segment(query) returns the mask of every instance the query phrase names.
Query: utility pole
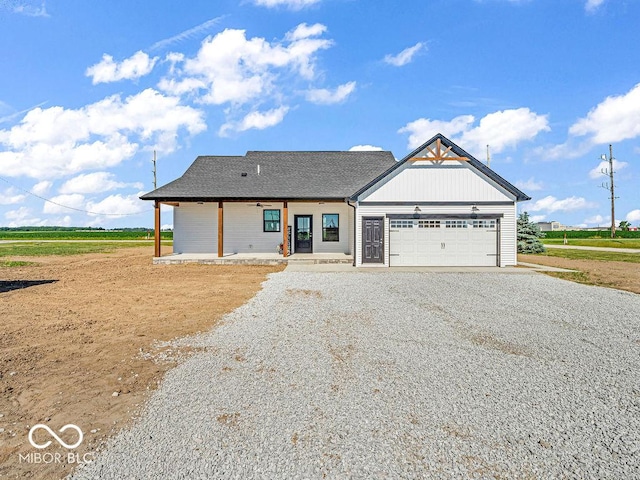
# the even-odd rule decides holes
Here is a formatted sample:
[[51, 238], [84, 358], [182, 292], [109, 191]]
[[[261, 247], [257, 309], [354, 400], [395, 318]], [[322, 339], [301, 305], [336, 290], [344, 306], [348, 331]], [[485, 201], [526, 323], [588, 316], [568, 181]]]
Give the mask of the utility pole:
[[[604, 183], [600, 186], [610, 191], [611, 209], [611, 238], [615, 238], [616, 233], [615, 216], [615, 196], [614, 179], [614, 175], [612, 146], [610, 143], [609, 148], [609, 159], [608, 157], [609, 166], [608, 170], [606, 169], [601, 169], [601, 174], [609, 176], [609, 183]], [[603, 161], [607, 161], [607, 158], [604, 154], [600, 157]]]
[[490, 163], [491, 159], [490, 152], [490, 146], [491, 145], [487, 144], [487, 167], [491, 168], [490, 167]]
[[157, 189], [157, 185], [156, 168], [156, 163], [157, 159], [156, 154], [156, 150], [154, 150], [153, 153], [153, 161], [152, 159], [153, 165], [153, 171], [152, 169], [153, 175], [153, 186], [154, 190]]

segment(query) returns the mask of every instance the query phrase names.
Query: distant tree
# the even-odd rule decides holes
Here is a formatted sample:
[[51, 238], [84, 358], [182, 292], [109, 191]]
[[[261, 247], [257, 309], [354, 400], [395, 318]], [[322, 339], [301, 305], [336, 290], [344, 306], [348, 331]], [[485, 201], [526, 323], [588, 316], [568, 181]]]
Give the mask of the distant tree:
[[517, 247], [518, 253], [532, 254], [545, 252], [545, 248], [540, 239], [545, 236], [536, 224], [531, 221], [527, 212], [523, 212], [518, 216], [517, 223]]
[[623, 231], [629, 231], [630, 226], [631, 226], [630, 222], [626, 221], [621, 221], [619, 225], [619, 228]]

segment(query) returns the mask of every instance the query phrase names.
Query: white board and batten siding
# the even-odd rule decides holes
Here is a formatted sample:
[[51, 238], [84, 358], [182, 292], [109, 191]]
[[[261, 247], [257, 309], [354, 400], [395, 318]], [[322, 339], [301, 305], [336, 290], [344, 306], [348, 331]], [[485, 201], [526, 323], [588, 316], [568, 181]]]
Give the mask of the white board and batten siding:
[[[243, 253], [276, 253], [278, 245], [283, 241], [282, 226], [280, 232], [264, 232], [263, 223], [263, 209], [280, 210], [281, 225], [283, 219], [283, 202], [261, 202], [261, 206], [256, 206], [256, 202], [224, 202], [223, 207], [223, 220], [224, 254]], [[288, 222], [292, 229], [292, 236], [295, 215], [313, 215], [313, 253], [351, 253], [353, 225], [353, 209], [344, 203], [333, 203], [289, 202], [288, 207]], [[217, 253], [218, 213], [218, 202], [193, 203], [181, 202], [174, 210], [174, 253]], [[339, 242], [322, 242], [322, 214], [339, 214]]]
[[[514, 196], [499, 185], [487, 178], [465, 162], [447, 161], [442, 164], [419, 161], [405, 165], [359, 196], [356, 223], [356, 265], [362, 266], [362, 217], [384, 217], [384, 263], [363, 265], [370, 266], [386, 266], [402, 264], [398, 257], [403, 247], [405, 251], [404, 262], [420, 264], [484, 265], [495, 264], [498, 254], [501, 267], [516, 265], [516, 206]], [[495, 230], [488, 229], [481, 231], [461, 230], [456, 235], [456, 229], [433, 229], [432, 233], [415, 231], [399, 232], [395, 229], [390, 237], [390, 215], [413, 215], [418, 205], [420, 215], [438, 215], [443, 225], [447, 215], [455, 219], [457, 215], [471, 216], [474, 204], [478, 215], [495, 215], [500, 224], [499, 245], [495, 236]], [[437, 257], [446, 254], [442, 251], [426, 252], [417, 250], [420, 244], [438, 246], [445, 242], [449, 249], [451, 262]], [[456, 249], [461, 253], [464, 249], [463, 242], [468, 242], [469, 247], [480, 257], [472, 258], [467, 253], [461, 258], [456, 258]], [[409, 245], [409, 236], [415, 239], [415, 245]], [[395, 257], [390, 261], [390, 251]]]
[[178, 207], [173, 207], [173, 220], [174, 226], [173, 253], [217, 253], [217, 235], [218, 231], [217, 220], [217, 203], [181, 203]]
[[466, 162], [456, 161], [446, 161], [443, 165], [431, 162], [417, 161], [399, 168], [380, 183], [362, 194], [358, 200], [369, 202], [451, 202], [514, 201], [513, 196], [497, 184], [480, 173]]

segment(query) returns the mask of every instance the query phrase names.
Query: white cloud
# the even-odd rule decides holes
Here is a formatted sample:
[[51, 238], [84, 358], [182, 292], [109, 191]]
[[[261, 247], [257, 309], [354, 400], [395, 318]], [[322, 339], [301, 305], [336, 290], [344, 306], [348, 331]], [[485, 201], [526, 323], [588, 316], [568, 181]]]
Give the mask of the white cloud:
[[545, 145], [537, 147], [533, 149], [533, 155], [537, 160], [546, 161], [558, 160], [581, 157], [586, 154], [591, 150], [592, 146], [589, 142], [584, 141], [578, 142], [571, 138], [562, 144], [552, 145]]
[[72, 174], [88, 169], [103, 169], [114, 166], [131, 157], [141, 148], [140, 142], [150, 148], [160, 145], [167, 154], [176, 148], [178, 130], [185, 129], [192, 135], [199, 133], [206, 129], [203, 112], [188, 106], [180, 105], [179, 97], [165, 96], [151, 88], [122, 100], [118, 94], [75, 110], [61, 107], [36, 108], [28, 112], [20, 123], [7, 130], [0, 130], [0, 144], [7, 150], [0, 152], [0, 159], [5, 175], [14, 176], [26, 175], [38, 179], [54, 178]]
[[86, 71], [86, 76], [92, 77], [92, 84], [116, 82], [115, 81], [137, 79], [150, 73], [159, 58], [157, 57], [150, 58], [148, 54], [138, 50], [133, 56], [119, 63], [115, 62], [112, 56], [104, 54], [100, 62], [90, 67]]
[[0, 193], [0, 205], [10, 205], [20, 203], [26, 199], [26, 195], [18, 193], [17, 189], [11, 187]]
[[51, 198], [49, 202], [44, 202], [43, 213], [48, 214], [62, 214], [69, 213], [70, 209], [79, 210], [83, 210], [85, 197], [79, 194], [67, 194], [63, 195], [59, 195]]
[[87, 202], [86, 207], [92, 217], [97, 214], [108, 215], [114, 218], [119, 218], [122, 216], [136, 214], [148, 210], [149, 205], [137, 198], [144, 192], [140, 192], [137, 194], [125, 196], [119, 194], [111, 195], [98, 202], [91, 201]]
[[531, 222], [536, 223], [544, 221], [546, 219], [546, 215], [534, 215], [529, 217]]
[[164, 224], [161, 226], [161, 230], [164, 231], [169, 231], [173, 230], [173, 224]]
[[626, 220], [631, 223], [640, 223], [640, 209], [636, 209], [631, 211], [626, 215]]
[[525, 191], [538, 191], [543, 189], [543, 185], [542, 182], [536, 182], [534, 178], [532, 177], [525, 181], [519, 181], [515, 182], [515, 186], [519, 189]]
[[465, 115], [456, 117], [450, 121], [433, 120], [422, 118], [409, 123], [397, 132], [409, 134], [409, 149], [415, 149], [437, 133], [442, 133], [476, 156], [481, 156], [486, 150], [486, 145], [490, 144], [492, 153], [498, 153], [508, 148], [515, 148], [520, 142], [533, 140], [539, 133], [550, 130], [547, 115], [540, 115], [527, 108], [521, 108], [494, 112], [480, 119], [478, 126], [474, 126], [475, 117], [471, 115]]
[[230, 131], [242, 132], [252, 129], [262, 130], [276, 125], [282, 122], [289, 109], [287, 106], [282, 106], [265, 112], [254, 111], [248, 114], [239, 122], [230, 122], [226, 123], [221, 127], [219, 132], [220, 136], [225, 136]]
[[305, 24], [307, 23], [303, 23], [298, 25], [295, 29], [287, 33], [285, 38], [289, 41], [294, 41], [314, 37], [320, 36], [326, 32], [327, 28], [325, 25], [318, 23], [311, 25]]
[[221, 16], [206, 21], [196, 26], [171, 37], [159, 41], [154, 44], [148, 49], [152, 51], [162, 49], [169, 46], [195, 37], [202, 34], [216, 25], [225, 17]]
[[174, 74], [160, 80], [159, 87], [164, 91], [177, 95], [191, 94], [200, 95], [198, 99], [201, 103], [218, 105], [229, 103], [236, 106], [259, 100], [264, 101], [266, 97], [278, 97], [279, 93], [276, 83], [279, 78], [293, 73], [308, 81], [315, 77], [316, 63], [315, 55], [321, 50], [329, 48], [333, 43], [329, 39], [315, 38], [327, 29], [321, 24], [310, 26], [302, 24], [287, 34], [285, 42], [270, 42], [258, 37], [247, 39], [244, 30], [227, 29], [211, 38], [204, 41], [195, 57], [181, 60], [175, 58], [176, 65], [181, 62], [181, 68], [174, 68]]
[[40, 2], [32, 0], [30, 1], [25, 1], [17, 2], [18, 4], [13, 6], [12, 10], [14, 14], [15, 13], [35, 17], [50, 17], [46, 9], [46, 3], [44, 0]]
[[569, 128], [570, 135], [579, 136], [587, 136], [592, 144], [602, 144], [640, 137], [640, 84], [638, 84], [627, 93], [619, 96], [609, 96], [589, 112], [586, 117], [579, 120]]
[[326, 105], [344, 102], [355, 89], [357, 83], [353, 81], [339, 86], [334, 90], [332, 91], [328, 89], [311, 89], [306, 92], [306, 99], [310, 102], [316, 104], [321, 104]]
[[11, 227], [28, 226], [39, 226], [47, 223], [46, 221], [39, 218], [33, 216], [32, 211], [28, 208], [23, 206], [15, 210], [6, 211], [4, 215], [5, 219], [9, 220], [7, 226]]
[[605, 1], [606, 0], [587, 0], [585, 4], [585, 10], [590, 13], [592, 13], [596, 11]]
[[45, 180], [43, 180], [32, 187], [31, 192], [39, 196], [43, 196], [48, 193], [49, 189], [52, 187], [53, 183], [49, 181]]
[[[593, 179], [604, 178], [603, 171], [609, 172], [609, 161], [601, 161], [596, 167], [589, 171], [589, 177]], [[614, 159], [613, 162], [614, 173], [619, 171], [628, 166], [628, 162], [617, 161], [619, 160]]]
[[350, 148], [349, 151], [383, 151], [384, 149], [380, 147], [369, 145], [357, 145]]
[[417, 44], [411, 47], [405, 49], [396, 55], [387, 54], [384, 58], [384, 61], [389, 64], [398, 67], [403, 66], [411, 62], [416, 54], [423, 49], [426, 48], [426, 44], [422, 42], [418, 42]]
[[270, 8], [280, 7], [284, 7], [288, 8], [292, 10], [300, 10], [306, 7], [314, 5], [320, 2], [322, 0], [253, 0], [253, 3], [258, 6], [264, 6]]
[[588, 201], [582, 197], [577, 197], [573, 196], [560, 200], [553, 196], [547, 196], [527, 206], [527, 210], [535, 212], [540, 211], [545, 211], [548, 213], [552, 213], [557, 211], [564, 212], [579, 210], [597, 207], [597, 204]]
[[592, 216], [585, 219], [583, 223], [587, 225], [600, 225], [606, 222], [610, 222], [609, 217], [606, 217], [606, 218], [601, 215], [597, 214], [597, 215]]
[[112, 190], [128, 187], [133, 187], [139, 189], [143, 188], [142, 183], [136, 183], [130, 184], [116, 181], [114, 174], [107, 172], [96, 172], [88, 174], [81, 174], [67, 181], [60, 187], [59, 191], [64, 194], [77, 193], [85, 194], [100, 193]]

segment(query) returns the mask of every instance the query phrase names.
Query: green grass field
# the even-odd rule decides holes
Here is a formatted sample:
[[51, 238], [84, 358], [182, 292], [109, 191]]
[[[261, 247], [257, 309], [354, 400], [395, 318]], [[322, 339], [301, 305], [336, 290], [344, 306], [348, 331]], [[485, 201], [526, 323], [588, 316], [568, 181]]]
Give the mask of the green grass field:
[[18, 267], [34, 265], [36, 264], [33, 262], [23, 261], [1, 260], [0, 261], [0, 268], [4, 267], [8, 268], [13, 267]]
[[[147, 240], [147, 232], [141, 231], [110, 231], [94, 230], [92, 231], [0, 231], [0, 240], [103, 240]], [[173, 237], [173, 232], [161, 232], [161, 239], [170, 241]], [[153, 231], [148, 231], [149, 239], [153, 240]]]
[[[138, 242], [119, 242], [115, 243], [105, 242], [36, 242], [0, 243], [0, 257], [33, 256], [62, 255], [72, 255], [92, 253], [109, 253], [119, 248], [152, 246], [154, 242]], [[8, 265], [9, 262], [4, 262], [8, 264], [2, 266], [17, 266], [15, 265]], [[172, 243], [170, 242], [163, 242], [163, 245]]]
[[536, 255], [539, 256], [558, 257], [562, 258], [586, 260], [607, 261], [616, 261], [634, 263], [640, 263], [640, 254], [617, 252], [607, 252], [588, 250], [562, 249], [548, 249], [545, 253]]
[[[594, 238], [591, 239], [587, 238], [582, 239], [576, 238], [568, 238], [568, 246], [588, 246], [599, 247], [622, 248], [636, 248], [640, 249], [640, 239], [634, 238], [618, 238], [620, 239]], [[563, 238], [543, 238], [543, 243], [547, 245], [563, 245]]]

